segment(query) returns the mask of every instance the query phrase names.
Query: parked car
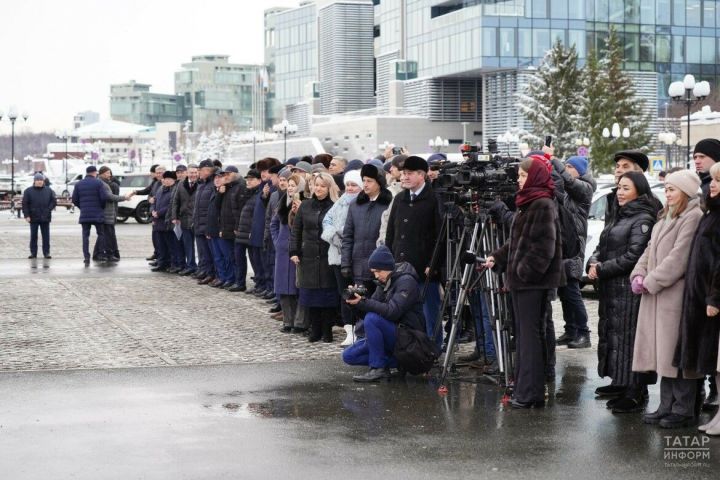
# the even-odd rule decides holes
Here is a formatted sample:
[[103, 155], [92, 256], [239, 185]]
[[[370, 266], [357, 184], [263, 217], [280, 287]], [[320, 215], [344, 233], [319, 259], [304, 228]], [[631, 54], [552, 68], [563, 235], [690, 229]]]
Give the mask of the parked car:
[[[147, 224], [151, 222], [150, 204], [146, 195], [135, 195], [129, 200], [118, 203], [118, 212], [117, 221], [121, 223], [126, 222], [132, 215], [138, 223]], [[129, 174], [116, 175], [115, 178], [120, 183], [120, 195], [126, 195], [135, 190], [139, 190], [148, 186], [152, 181], [152, 177], [147, 173], [127, 173]]]
[[[587, 237], [586, 246], [584, 256], [584, 265], [586, 265], [598, 245], [600, 236], [605, 226], [604, 219], [607, 207], [607, 195], [611, 192], [613, 187], [605, 187], [596, 191], [593, 197], [592, 203], [589, 211]], [[656, 184], [651, 184], [651, 191], [664, 206], [666, 200], [664, 193], [664, 186], [661, 182]], [[581, 282], [581, 288], [586, 285], [594, 283], [584, 276]]]

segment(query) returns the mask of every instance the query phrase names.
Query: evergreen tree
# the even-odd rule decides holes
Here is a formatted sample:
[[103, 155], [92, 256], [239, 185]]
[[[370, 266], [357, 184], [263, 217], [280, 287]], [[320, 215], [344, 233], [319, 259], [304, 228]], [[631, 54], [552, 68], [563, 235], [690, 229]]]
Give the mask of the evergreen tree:
[[555, 155], [560, 158], [575, 151], [575, 139], [580, 136], [576, 129], [581, 89], [580, 73], [577, 66], [578, 58], [575, 46], [567, 48], [558, 40], [546, 54], [536, 74], [532, 75], [525, 91], [518, 94], [520, 110], [532, 125], [532, 135], [524, 139], [530, 143], [539, 145], [545, 135], [552, 135], [555, 148]]
[[[583, 72], [584, 88], [587, 96], [583, 103], [579, 123], [587, 128], [591, 140], [592, 168], [598, 172], [610, 172], [614, 167], [612, 156], [614, 152], [629, 149], [641, 149], [647, 151], [651, 136], [647, 131], [651, 120], [649, 115], [643, 113], [644, 101], [637, 97], [631, 79], [622, 69], [624, 58], [623, 49], [615, 29], [611, 28], [601, 58], [596, 65], [592, 65], [590, 55]], [[602, 128], [610, 128], [616, 121], [622, 128], [628, 127], [630, 131], [630, 138], [606, 139], [601, 136]], [[592, 57], [596, 54], [591, 52]]]

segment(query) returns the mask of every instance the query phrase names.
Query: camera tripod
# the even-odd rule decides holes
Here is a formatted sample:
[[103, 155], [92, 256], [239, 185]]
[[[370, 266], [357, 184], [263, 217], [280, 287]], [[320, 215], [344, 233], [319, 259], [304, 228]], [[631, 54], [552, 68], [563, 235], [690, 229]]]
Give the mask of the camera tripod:
[[456, 339], [462, 317], [462, 310], [468, 298], [468, 293], [480, 288], [483, 300], [486, 303], [493, 327], [493, 340], [495, 344], [499, 370], [504, 376], [504, 386], [511, 385], [512, 355], [510, 349], [510, 329], [512, 318], [507, 291], [504, 287], [503, 278], [480, 266], [486, 256], [503, 245], [506, 240], [505, 230], [493, 221], [479, 205], [476, 212], [463, 212], [463, 225], [459, 236], [454, 235], [453, 227], [459, 230], [458, 223], [449, 212], [445, 214], [442, 226], [431, 262], [431, 267], [437, 263], [441, 244], [445, 241], [447, 270], [448, 276], [445, 285], [445, 294], [432, 337], [436, 339], [442, 327], [442, 320], [447, 310], [451, 328], [448, 336], [445, 355], [442, 367], [439, 390], [442, 394], [447, 391], [446, 383], [450, 371], [455, 369], [454, 361], [456, 346]]

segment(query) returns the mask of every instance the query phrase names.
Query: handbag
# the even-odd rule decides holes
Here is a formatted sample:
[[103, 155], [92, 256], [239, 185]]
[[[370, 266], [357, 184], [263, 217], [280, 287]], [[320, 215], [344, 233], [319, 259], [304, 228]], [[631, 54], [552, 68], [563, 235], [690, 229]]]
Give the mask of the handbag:
[[394, 356], [398, 363], [399, 368], [406, 371], [411, 374], [416, 375], [426, 373], [432, 368], [440, 354], [440, 350], [434, 342], [432, 342], [425, 332], [413, 329], [403, 324], [399, 324], [397, 330], [394, 351]]

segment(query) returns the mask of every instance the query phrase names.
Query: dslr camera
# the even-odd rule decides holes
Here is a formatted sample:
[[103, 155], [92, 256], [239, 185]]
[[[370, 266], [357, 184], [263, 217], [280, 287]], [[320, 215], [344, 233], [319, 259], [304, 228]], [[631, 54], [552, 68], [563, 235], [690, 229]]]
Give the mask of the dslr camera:
[[366, 297], [368, 293], [367, 288], [363, 285], [350, 285], [342, 292], [342, 296], [343, 300], [347, 300], [353, 298], [356, 294], [361, 297]]

